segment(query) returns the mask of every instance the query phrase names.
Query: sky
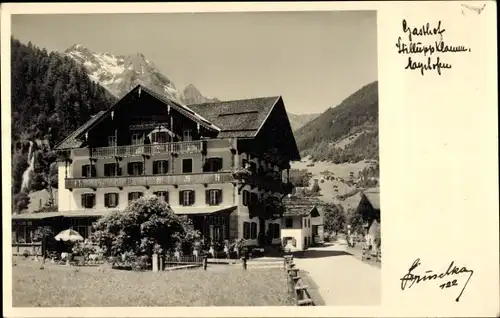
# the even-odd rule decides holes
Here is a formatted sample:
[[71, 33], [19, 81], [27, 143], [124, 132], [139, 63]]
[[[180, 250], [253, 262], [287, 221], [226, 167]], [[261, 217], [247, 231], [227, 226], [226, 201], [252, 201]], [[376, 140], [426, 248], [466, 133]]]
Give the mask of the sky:
[[107, 52], [117, 55], [141, 53], [150, 61], [181, 90], [190, 83], [196, 86], [203, 95], [225, 100], [282, 95], [288, 112], [296, 114], [322, 113], [327, 109], [336, 105], [363, 86], [377, 80], [377, 27], [375, 11], [333, 11], [329, 12], [277, 12], [114, 14], [16, 15], [12, 16], [12, 35], [24, 43], [30, 41], [38, 47], [61, 52], [75, 44], [80, 44], [95, 52]]

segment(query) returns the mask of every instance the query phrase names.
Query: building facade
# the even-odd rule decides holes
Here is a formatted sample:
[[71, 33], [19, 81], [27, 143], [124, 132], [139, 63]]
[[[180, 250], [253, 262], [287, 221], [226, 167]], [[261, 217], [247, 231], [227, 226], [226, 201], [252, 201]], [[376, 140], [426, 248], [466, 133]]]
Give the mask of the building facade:
[[215, 241], [231, 240], [245, 238], [248, 245], [261, 245], [265, 242], [280, 244], [280, 200], [292, 189], [287, 177], [291, 161], [300, 160], [298, 151], [282, 98], [275, 97], [219, 102], [185, 106], [180, 104], [139, 85], [108, 109], [97, 114], [55, 147], [59, 153], [58, 168], [58, 212], [36, 213], [37, 216], [19, 215], [14, 217], [20, 227], [23, 222], [53, 224], [50, 219], [59, 218], [61, 226], [69, 226], [79, 231], [85, 237], [89, 236], [93, 222], [114, 210], [124, 210], [131, 201], [140, 197], [154, 195], [167, 202], [175, 213], [189, 216], [205, 237]]
[[282, 218], [281, 229], [281, 237], [283, 245], [292, 247], [297, 250], [304, 250], [318, 243], [314, 240], [322, 240], [322, 232], [323, 223], [322, 210], [322, 205], [319, 200], [315, 200], [312, 198], [302, 198], [294, 196], [290, 196], [283, 200], [285, 211]]

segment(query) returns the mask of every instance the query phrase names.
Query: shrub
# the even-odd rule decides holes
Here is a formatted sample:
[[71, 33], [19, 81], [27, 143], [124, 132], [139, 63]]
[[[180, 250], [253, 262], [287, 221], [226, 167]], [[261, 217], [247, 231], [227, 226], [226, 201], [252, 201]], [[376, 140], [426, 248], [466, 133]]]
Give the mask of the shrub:
[[95, 230], [91, 236], [92, 241], [97, 242], [106, 256], [118, 256], [125, 252], [139, 256], [152, 254], [155, 248], [161, 247], [164, 252], [173, 251], [178, 244], [191, 244], [200, 237], [200, 233], [194, 229], [191, 221], [185, 216], [180, 216], [175, 214], [167, 203], [161, 201], [155, 196], [143, 197], [134, 201], [122, 212], [115, 211], [99, 220], [94, 227]]

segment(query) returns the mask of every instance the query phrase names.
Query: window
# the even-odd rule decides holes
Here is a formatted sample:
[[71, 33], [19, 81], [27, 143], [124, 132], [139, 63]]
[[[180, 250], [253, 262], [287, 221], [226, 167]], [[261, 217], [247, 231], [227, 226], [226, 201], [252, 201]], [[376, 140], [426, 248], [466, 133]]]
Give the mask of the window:
[[115, 163], [107, 163], [109, 164], [104, 164], [104, 175], [107, 176], [117, 176], [121, 175], [121, 168]]
[[194, 205], [195, 199], [195, 194], [193, 190], [184, 190], [179, 192], [179, 205], [184, 206], [189, 206]]
[[141, 192], [132, 192], [128, 193], [128, 199], [129, 203], [142, 197], [143, 195], [143, 193]]
[[289, 218], [285, 219], [285, 227], [288, 228], [292, 228], [293, 226], [293, 220], [292, 218]]
[[109, 208], [113, 208], [118, 206], [119, 200], [119, 194], [117, 193], [105, 193], [104, 199], [105, 201], [105, 207]]
[[91, 231], [89, 228], [91, 228], [91, 226], [89, 226], [89, 222], [87, 220], [77, 219], [72, 219], [70, 225], [72, 229], [76, 231], [84, 238], [88, 238], [89, 235]]
[[222, 190], [220, 189], [209, 189], [211, 190], [206, 190], [206, 204], [209, 205], [218, 205], [222, 203]]
[[143, 143], [143, 139], [142, 134], [132, 134], [131, 139], [131, 144], [134, 145], [142, 145]]
[[246, 239], [250, 239], [251, 235], [249, 234], [251, 234], [250, 227], [251, 223], [247, 222], [244, 222], [243, 225], [243, 238]]
[[184, 130], [183, 133], [183, 141], [192, 141], [192, 131], [190, 130]]
[[153, 162], [153, 174], [167, 174], [169, 170], [168, 161], [166, 160], [159, 160]]
[[167, 203], [169, 203], [169, 192], [165, 191], [156, 191], [158, 192], [154, 192], [154, 195], [158, 197], [160, 201]]
[[203, 171], [206, 172], [217, 172], [222, 170], [223, 168], [223, 162], [222, 158], [217, 158], [207, 158], [203, 168], [204, 168]]
[[192, 173], [193, 168], [192, 159], [188, 158], [190, 159], [183, 159], [182, 162], [182, 173]]
[[151, 141], [153, 144], [166, 143], [168, 142], [168, 135], [166, 132], [162, 131], [163, 132], [156, 132], [151, 135]]
[[136, 176], [144, 174], [143, 173], [143, 162], [131, 162], [129, 163], [128, 164], [128, 175]]
[[243, 206], [248, 206], [250, 199], [250, 195], [249, 191], [245, 190], [243, 190], [242, 193], [242, 202]]
[[94, 207], [96, 203], [96, 198], [95, 194], [92, 194], [88, 193], [86, 194], [82, 194], [81, 199], [81, 204], [83, 208], [89, 209], [94, 208]]
[[86, 165], [83, 165], [82, 168], [82, 177], [96, 177], [96, 169], [95, 165], [91, 165], [90, 164]]
[[116, 147], [117, 145], [117, 140], [116, 136], [108, 136], [108, 146], [112, 147]]
[[251, 239], [256, 239], [257, 237], [257, 223], [251, 223]]

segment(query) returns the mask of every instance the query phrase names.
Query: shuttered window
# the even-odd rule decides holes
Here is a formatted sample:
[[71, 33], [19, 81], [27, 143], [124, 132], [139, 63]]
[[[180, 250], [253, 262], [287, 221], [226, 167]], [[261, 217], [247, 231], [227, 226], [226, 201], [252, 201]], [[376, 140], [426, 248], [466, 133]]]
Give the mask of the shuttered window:
[[119, 194], [117, 193], [106, 193], [104, 197], [105, 201], [105, 207], [109, 208], [113, 208], [118, 206], [119, 198]]
[[182, 173], [192, 173], [193, 169], [193, 164], [192, 159], [188, 158], [190, 159], [183, 159], [182, 162]]
[[169, 169], [168, 162], [167, 160], [158, 160], [153, 162], [153, 174], [167, 174]]
[[127, 170], [128, 175], [135, 176], [142, 175], [143, 173], [143, 169], [144, 167], [143, 162], [129, 162], [127, 166]]
[[222, 190], [220, 189], [211, 189], [205, 191], [206, 199], [206, 204], [209, 205], [218, 205], [222, 203]]
[[251, 239], [256, 239], [257, 237], [257, 223], [251, 223]]
[[104, 164], [104, 175], [107, 176], [120, 176], [121, 174], [121, 168], [115, 163], [106, 163], [108, 164]]
[[179, 205], [184, 206], [189, 206], [194, 205], [195, 199], [195, 192], [192, 190], [184, 190], [179, 192]]
[[141, 192], [132, 192], [128, 193], [128, 199], [129, 203], [132, 201], [136, 200], [142, 197], [143, 195], [143, 193]]
[[96, 177], [96, 169], [95, 165], [86, 164], [88, 165], [82, 165], [82, 177]]
[[92, 208], [95, 206], [96, 202], [96, 198], [95, 194], [87, 193], [81, 195], [81, 203], [82, 207], [87, 209]]
[[246, 239], [250, 239], [251, 235], [250, 226], [251, 228], [250, 222], [244, 222], [243, 225], [243, 238]]
[[160, 201], [167, 203], [169, 203], [169, 192], [165, 191], [156, 191], [158, 192], [154, 192], [154, 195], [158, 197]]
[[217, 172], [222, 170], [223, 168], [223, 159], [218, 157], [213, 157], [215, 158], [207, 158], [206, 160], [203, 168], [204, 172]]

